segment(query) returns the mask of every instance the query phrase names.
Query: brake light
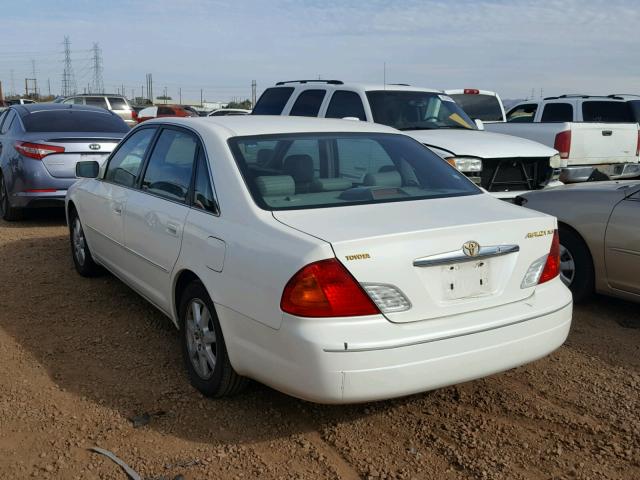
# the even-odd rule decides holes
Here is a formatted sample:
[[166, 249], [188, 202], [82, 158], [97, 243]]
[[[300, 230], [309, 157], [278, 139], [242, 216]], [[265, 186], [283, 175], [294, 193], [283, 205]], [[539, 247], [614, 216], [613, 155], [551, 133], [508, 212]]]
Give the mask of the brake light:
[[281, 309], [285, 312], [293, 315], [307, 317], [329, 317], [375, 315], [380, 313], [378, 308], [355, 279], [337, 259], [333, 258], [312, 263], [299, 270], [289, 281], [283, 291], [281, 302]]
[[571, 146], [571, 130], [567, 130], [557, 134], [555, 138], [554, 148], [559, 151], [561, 159], [566, 159], [569, 157]]
[[48, 155], [58, 153], [62, 153], [65, 151], [65, 147], [19, 141], [14, 144], [14, 148], [22, 155], [34, 159], [40, 160]]
[[481, 92], [477, 89], [464, 89], [464, 94], [478, 94]]
[[131, 112], [132, 120], [137, 121], [138, 119], [138, 115], [136, 111], [132, 109]]
[[538, 284], [541, 284], [553, 279], [559, 275], [560, 271], [560, 247], [558, 230], [555, 229], [550, 249], [544, 268], [540, 276]]

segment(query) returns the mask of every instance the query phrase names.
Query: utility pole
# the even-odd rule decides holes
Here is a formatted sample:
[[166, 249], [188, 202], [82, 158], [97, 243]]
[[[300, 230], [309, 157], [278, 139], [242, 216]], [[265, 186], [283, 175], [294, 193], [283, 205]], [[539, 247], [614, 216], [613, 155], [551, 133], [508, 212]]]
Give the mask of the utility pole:
[[49, 77], [47, 80], [48, 88], [48, 96], [51, 97], [51, 85]]
[[10, 71], [10, 80], [11, 90], [10, 94], [13, 95], [15, 95], [15, 86], [14, 71], [12, 68]]
[[251, 104], [252, 108], [255, 107], [256, 102], [256, 98], [257, 84], [256, 80], [253, 80], [251, 85], [252, 89], [251, 98]]
[[141, 99], [142, 99], [146, 98], [144, 96], [144, 85], [142, 85], [141, 88]]
[[76, 92], [77, 88], [71, 62], [71, 56], [70, 41], [68, 36], [65, 36], [63, 44], [64, 46], [64, 68], [62, 78], [62, 92], [63, 96], [70, 96]]
[[2, 83], [0, 80], [0, 101], [1, 103], [4, 99], [4, 97], [2, 89]]
[[200, 89], [200, 106], [203, 107], [203, 89]]
[[181, 91], [181, 87], [179, 87], [179, 104], [182, 104], [182, 98]]
[[152, 76], [151, 72], [146, 74], [147, 86], [147, 96], [149, 100], [153, 103], [153, 83]]
[[167, 104], [167, 88], [165, 85], [164, 89], [164, 93], [163, 95], [164, 99], [164, 103]]
[[34, 95], [37, 100], [38, 97], [37, 79], [36, 70], [36, 64], [34, 59], [31, 60], [32, 70], [32, 76], [34, 80]]

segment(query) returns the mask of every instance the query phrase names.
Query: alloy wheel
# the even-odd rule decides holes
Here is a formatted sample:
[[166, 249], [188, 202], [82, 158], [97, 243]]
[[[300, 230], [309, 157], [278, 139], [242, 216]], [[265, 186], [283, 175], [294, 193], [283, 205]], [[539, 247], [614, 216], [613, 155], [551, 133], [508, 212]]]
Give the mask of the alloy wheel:
[[570, 286], [574, 280], [575, 274], [575, 261], [573, 256], [569, 250], [560, 243], [560, 277], [562, 281], [566, 286]]
[[216, 364], [216, 335], [212, 317], [204, 301], [194, 298], [189, 302], [185, 324], [185, 332], [189, 357], [192, 365], [198, 376], [204, 380], [211, 378], [214, 372]]
[[74, 251], [74, 255], [77, 261], [80, 266], [84, 266], [86, 259], [86, 254], [85, 245], [86, 243], [81, 223], [78, 217], [76, 217], [73, 224], [72, 237]]

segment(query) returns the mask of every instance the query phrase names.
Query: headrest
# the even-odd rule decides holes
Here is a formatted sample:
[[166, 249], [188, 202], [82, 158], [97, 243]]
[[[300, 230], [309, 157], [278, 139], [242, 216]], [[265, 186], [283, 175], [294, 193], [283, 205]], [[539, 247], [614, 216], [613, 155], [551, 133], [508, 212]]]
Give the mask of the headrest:
[[391, 172], [378, 173], [374, 174], [369, 173], [365, 176], [364, 181], [364, 186], [373, 186], [396, 187], [402, 187], [402, 178], [399, 172], [395, 171]]
[[280, 175], [278, 176], [260, 176], [255, 179], [256, 184], [262, 196], [266, 197], [271, 196], [282, 196], [293, 195], [295, 192], [295, 183], [292, 177], [287, 175]]
[[274, 150], [270, 149], [261, 149], [257, 151], [257, 156], [256, 158], [257, 164], [262, 166], [268, 164], [274, 154]]
[[295, 182], [311, 182], [314, 176], [314, 171], [313, 160], [309, 155], [303, 154], [296, 154], [294, 155], [290, 155], [284, 159], [283, 171], [294, 178]]
[[341, 191], [349, 189], [353, 186], [352, 181], [347, 179], [341, 178], [324, 178], [326, 179], [315, 178], [312, 183], [310, 189], [312, 192], [335, 191]]

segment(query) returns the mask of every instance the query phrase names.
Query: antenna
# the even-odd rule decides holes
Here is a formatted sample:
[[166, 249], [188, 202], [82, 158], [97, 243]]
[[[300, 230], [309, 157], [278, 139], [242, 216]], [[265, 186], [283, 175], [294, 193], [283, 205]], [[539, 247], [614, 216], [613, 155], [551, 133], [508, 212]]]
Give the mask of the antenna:
[[92, 93], [104, 93], [103, 72], [102, 53], [98, 43], [94, 41], [92, 49], [93, 54], [92, 59], [92, 86], [91, 84]]

